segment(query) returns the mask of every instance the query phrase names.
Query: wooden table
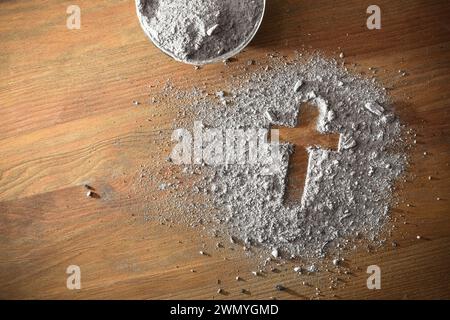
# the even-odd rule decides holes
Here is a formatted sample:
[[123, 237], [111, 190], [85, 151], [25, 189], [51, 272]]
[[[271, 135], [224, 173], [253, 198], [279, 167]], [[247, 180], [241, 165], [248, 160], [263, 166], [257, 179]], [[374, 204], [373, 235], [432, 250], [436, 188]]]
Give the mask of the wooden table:
[[[194, 229], [145, 221], [145, 216], [154, 214], [165, 198], [159, 193], [137, 187], [136, 177], [144, 163], [152, 175], [163, 171], [162, 161], [168, 154], [172, 120], [176, 115], [175, 109], [163, 105], [147, 106], [150, 85], [165, 82], [168, 77], [179, 87], [206, 82], [214, 87], [226, 82], [228, 67], [218, 64], [197, 70], [169, 59], [148, 42], [138, 24], [133, 1], [76, 1], [81, 10], [81, 30], [69, 30], [66, 25], [68, 1], [47, 0], [43, 1], [1, 1], [0, 10], [0, 298], [105, 299], [111, 298], [140, 299], [204, 298], [208, 299], [253, 298], [307, 299], [315, 296], [315, 286], [322, 289], [322, 298], [376, 299], [383, 298], [450, 298], [450, 113], [450, 1], [377, 1], [382, 11], [382, 30], [368, 30], [366, 25], [368, 1], [269, 0], [267, 13], [261, 30], [246, 52], [240, 55], [235, 63], [245, 64], [249, 58], [264, 63], [267, 53], [276, 51], [291, 56], [296, 49], [318, 50], [326, 56], [335, 57], [344, 51], [346, 64], [354, 72], [370, 75], [369, 66], [378, 69], [376, 76], [389, 89], [399, 118], [417, 134], [417, 143], [410, 152], [411, 165], [397, 192], [400, 201], [391, 212], [398, 221], [392, 237], [399, 244], [395, 249], [389, 244], [375, 252], [358, 251], [348, 257], [351, 274], [341, 276], [343, 282], [338, 290], [327, 290], [329, 273], [324, 272], [311, 276], [299, 276], [290, 271], [259, 277], [249, 275], [253, 262], [240, 252], [231, 255], [229, 249], [214, 251], [210, 257], [199, 256], [202, 244], [211, 249], [216, 242]], [[366, 268], [373, 264], [379, 265], [382, 271], [382, 290], [368, 290]], [[66, 268], [70, 265], [80, 265], [82, 290], [66, 289]], [[102, 198], [94, 199], [86, 197], [85, 183], [94, 186]], [[277, 292], [273, 287], [280, 282], [291, 290]], [[251, 294], [241, 295], [240, 288], [247, 288]], [[235, 281], [236, 274], [241, 274], [245, 282]], [[216, 293], [218, 287], [225, 288], [225, 295]], [[137, 107], [132, 104], [134, 100], [146, 102]], [[312, 287], [303, 286], [301, 281], [308, 281]]]

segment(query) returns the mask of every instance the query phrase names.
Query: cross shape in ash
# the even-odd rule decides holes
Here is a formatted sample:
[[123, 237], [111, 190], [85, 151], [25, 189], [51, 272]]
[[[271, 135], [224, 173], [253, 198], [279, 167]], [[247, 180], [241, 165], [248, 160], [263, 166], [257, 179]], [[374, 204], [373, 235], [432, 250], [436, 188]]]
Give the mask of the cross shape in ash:
[[319, 120], [319, 107], [306, 103], [301, 106], [298, 118], [297, 126], [293, 128], [274, 126], [271, 128], [279, 131], [280, 142], [288, 142], [294, 145], [294, 152], [290, 155], [287, 181], [286, 198], [287, 202], [298, 202], [301, 198], [303, 193], [307, 174], [309, 158], [307, 147], [318, 147], [325, 149], [337, 151], [341, 134], [328, 134], [320, 133], [317, 128], [317, 124]]

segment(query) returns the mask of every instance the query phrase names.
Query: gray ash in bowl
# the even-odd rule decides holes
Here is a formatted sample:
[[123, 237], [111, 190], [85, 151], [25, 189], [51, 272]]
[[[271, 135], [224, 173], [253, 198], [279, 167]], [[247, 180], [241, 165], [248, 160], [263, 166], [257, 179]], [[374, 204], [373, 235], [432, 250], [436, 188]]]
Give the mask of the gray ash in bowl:
[[234, 53], [245, 46], [251, 39], [258, 28], [264, 12], [264, 0], [141, 0], [137, 0], [138, 14], [144, 30], [157, 46], [177, 60], [190, 63], [199, 63], [210, 62]]

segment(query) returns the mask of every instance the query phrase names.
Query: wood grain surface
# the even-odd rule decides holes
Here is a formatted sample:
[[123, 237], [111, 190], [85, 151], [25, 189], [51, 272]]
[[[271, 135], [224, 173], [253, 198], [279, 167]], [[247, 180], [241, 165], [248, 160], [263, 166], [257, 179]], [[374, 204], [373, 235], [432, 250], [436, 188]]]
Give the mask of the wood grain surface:
[[[334, 58], [344, 51], [346, 66], [353, 72], [372, 75], [369, 67], [377, 68], [376, 78], [388, 88], [401, 121], [417, 134], [417, 143], [410, 151], [410, 168], [395, 192], [401, 201], [391, 211], [397, 223], [391, 238], [399, 245], [395, 248], [389, 243], [377, 251], [357, 250], [346, 259], [350, 273], [322, 272], [315, 275], [298, 276], [286, 265], [287, 271], [257, 278], [249, 274], [255, 264], [239, 247], [213, 251], [215, 240], [194, 229], [175, 224], [163, 225], [146, 219], [165, 206], [165, 194], [140, 186], [138, 177], [144, 165], [149, 176], [166, 172], [172, 124], [177, 109], [148, 103], [152, 85], [164, 83], [169, 77], [181, 88], [206, 82], [212, 87], [221, 85], [233, 74], [245, 71], [220, 64], [205, 67], [200, 70], [172, 61], [149, 43], [140, 28], [132, 0], [96, 1], [0, 1], [0, 299], [21, 299], [191, 299], [195, 298], [216, 299], [306, 299], [315, 298], [315, 287], [321, 287], [321, 299], [389, 299], [450, 298], [450, 2], [446, 0], [376, 1], [382, 11], [382, 30], [368, 30], [366, 25], [368, 1], [294, 0], [269, 0], [266, 17], [255, 39], [233, 64], [244, 66], [249, 58], [263, 64], [270, 52], [293, 55], [294, 50], [317, 51]], [[382, 290], [368, 290], [366, 268], [374, 263], [382, 269]], [[81, 7], [81, 30], [70, 30], [66, 27], [67, 7], [72, 4]], [[80, 265], [82, 290], [68, 290], [66, 268], [70, 265]], [[85, 183], [94, 186], [101, 199], [86, 198]], [[328, 290], [330, 273], [340, 279], [339, 289]], [[286, 135], [283, 139], [305, 142], [305, 136]], [[197, 254], [203, 247], [213, 253], [209, 257]], [[279, 292], [274, 288], [279, 282], [290, 290]], [[140, 106], [133, 106], [133, 100], [142, 102]], [[239, 273], [245, 281], [234, 280]], [[224, 294], [216, 293], [219, 287], [224, 289]], [[302, 171], [295, 175], [301, 181]], [[304, 280], [312, 286], [301, 285]]]

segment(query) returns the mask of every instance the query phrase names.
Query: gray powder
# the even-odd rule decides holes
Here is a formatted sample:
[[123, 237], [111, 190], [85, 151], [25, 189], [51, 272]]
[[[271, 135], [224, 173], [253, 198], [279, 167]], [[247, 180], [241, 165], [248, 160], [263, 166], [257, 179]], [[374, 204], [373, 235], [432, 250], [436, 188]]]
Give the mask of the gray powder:
[[141, 0], [138, 8], [143, 14], [143, 22], [154, 41], [168, 52], [180, 60], [193, 62], [210, 60], [224, 55], [245, 44], [251, 37], [258, 25], [263, 13], [264, 0], [145, 0]]
[[[197, 173], [199, 168], [204, 175], [189, 192], [207, 195], [211, 205], [215, 210], [214, 227], [233, 238], [242, 240], [246, 245], [266, 248], [268, 253], [275, 251], [281, 255], [313, 259], [329, 254], [338, 255], [342, 249], [351, 248], [358, 239], [374, 242], [383, 230], [389, 217], [389, 209], [392, 199], [392, 186], [403, 171], [406, 164], [401, 124], [394, 114], [385, 90], [373, 80], [353, 75], [334, 61], [314, 56], [307, 61], [298, 58], [288, 62], [277, 60], [270, 67], [262, 68], [249, 76], [233, 80], [230, 85], [231, 89], [220, 91], [213, 96], [199, 90], [188, 93], [177, 92], [178, 98], [188, 98], [183, 113], [187, 113], [196, 121], [203, 121], [206, 128], [236, 129], [269, 128], [273, 124], [290, 127], [297, 125], [298, 111], [307, 103], [317, 106], [320, 112], [316, 130], [323, 134], [341, 134], [338, 151], [325, 150], [318, 146], [310, 146], [308, 171], [302, 198], [293, 203], [286, 203], [285, 198], [289, 156], [295, 151], [292, 145], [283, 144], [277, 173], [273, 175], [262, 174], [265, 169], [264, 164], [251, 164], [212, 166], [207, 165], [186, 167], [183, 171], [186, 176]], [[185, 204], [191, 207], [193, 220], [210, 219], [202, 207], [192, 204]], [[186, 126], [186, 122], [180, 119], [175, 127]]]

